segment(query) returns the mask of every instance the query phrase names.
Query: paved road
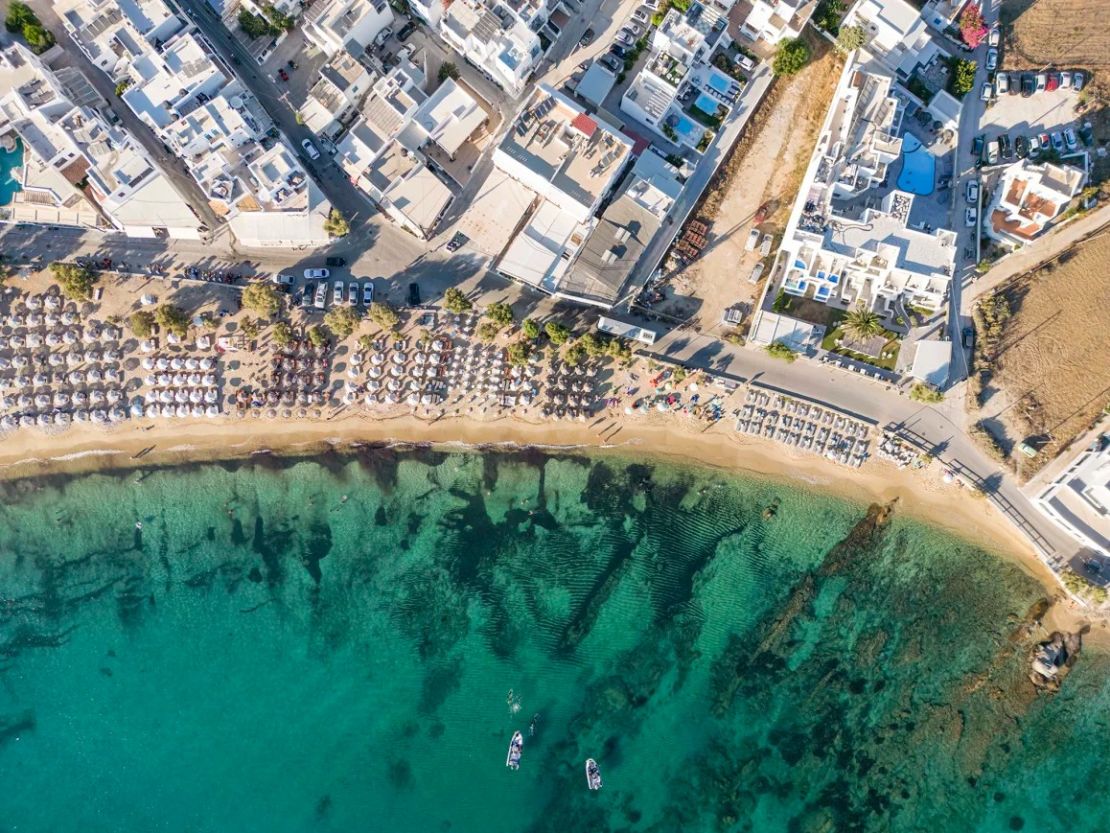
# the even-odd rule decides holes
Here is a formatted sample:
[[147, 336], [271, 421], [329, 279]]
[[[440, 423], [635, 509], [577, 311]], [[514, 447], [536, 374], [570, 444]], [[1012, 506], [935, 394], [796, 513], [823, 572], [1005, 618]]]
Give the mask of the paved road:
[[44, 0], [29, 0], [31, 6], [44, 24], [55, 36], [63, 51], [55, 65], [74, 68], [81, 71], [118, 116], [123, 126], [141, 145], [169, 178], [207, 228], [214, 232], [223, 225], [222, 221], [215, 215], [199, 187], [179, 158], [169, 153], [151, 129], [128, 107], [115, 96], [115, 84], [106, 74], [93, 64], [70, 37], [61, 20], [54, 11], [53, 4]]

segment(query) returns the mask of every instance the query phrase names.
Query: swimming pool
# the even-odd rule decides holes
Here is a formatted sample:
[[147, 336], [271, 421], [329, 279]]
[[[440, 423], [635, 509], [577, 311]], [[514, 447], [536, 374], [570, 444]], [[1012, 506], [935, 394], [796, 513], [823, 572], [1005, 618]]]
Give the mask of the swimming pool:
[[684, 116], [680, 116], [677, 121], [674, 127], [675, 131], [680, 135], [684, 137], [689, 138], [700, 134], [696, 125], [688, 118]]
[[13, 170], [22, 166], [23, 154], [23, 147], [21, 139], [17, 139], [15, 149], [11, 151], [0, 149], [0, 207], [11, 203], [15, 193], [21, 190], [21, 184], [13, 177]]
[[710, 116], [714, 116], [718, 115], [718, 110], [719, 104], [715, 99], [704, 93], [700, 93], [695, 102], [696, 106], [705, 113]]
[[897, 181], [898, 188], [918, 195], [928, 195], [934, 192], [936, 163], [935, 158], [914, 135], [906, 132], [903, 136], [902, 157], [902, 169]]
[[731, 92], [731, 81], [716, 73], [710, 72], [708, 76], [707, 82], [710, 87], [718, 92], [727, 95]]

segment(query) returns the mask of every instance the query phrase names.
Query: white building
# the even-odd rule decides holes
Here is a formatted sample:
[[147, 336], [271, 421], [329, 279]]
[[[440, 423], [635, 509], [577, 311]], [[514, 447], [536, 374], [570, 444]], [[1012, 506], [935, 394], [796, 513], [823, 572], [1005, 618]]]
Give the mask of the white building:
[[387, 0], [317, 0], [304, 14], [302, 28], [305, 39], [332, 58], [344, 49], [354, 55], [360, 55], [388, 25], [392, 28], [395, 18]]
[[95, 65], [114, 79], [124, 78], [128, 64], [150, 50], [157, 49], [188, 26], [187, 22], [165, 0], [137, 0], [123, 4], [115, 0], [58, 0], [54, 6], [65, 27], [78, 45]]
[[989, 205], [984, 212], [989, 221], [985, 225], [986, 233], [1004, 245], [1011, 247], [1029, 242], [1039, 236], [1081, 190], [1086, 180], [1085, 172], [1069, 165], [1060, 165], [1047, 162], [1039, 164], [1028, 158], [1013, 163], [1005, 170]]
[[740, 25], [740, 33], [752, 40], [761, 40], [773, 45], [787, 39], [797, 38], [810, 19], [817, 5], [816, 0], [752, 0], [749, 13]]
[[947, 53], [934, 42], [928, 24], [917, 9], [905, 0], [859, 0], [848, 10], [841, 27], [862, 26], [867, 33], [866, 51], [882, 62], [898, 79], [907, 80], [916, 68], [946, 57]]
[[1103, 434], [1084, 450], [1080, 451], [1062, 473], [1036, 496], [1035, 506], [1082, 546], [1090, 548], [1105, 557], [1110, 557], [1110, 437]]
[[310, 89], [305, 103], [300, 111], [305, 126], [316, 135], [334, 138], [354, 116], [371, 87], [371, 75], [363, 64], [344, 51], [337, 54], [321, 68], [317, 79]]
[[102, 230], [114, 229], [134, 237], [164, 236], [187, 239], [201, 239], [202, 225], [180, 192], [128, 134], [108, 124], [95, 110], [74, 104], [56, 75], [27, 49], [17, 43], [0, 53], [0, 125], [0, 135], [15, 134], [22, 140], [25, 156], [20, 176], [21, 188], [8, 209], [14, 221], [80, 226]]
[[541, 43], [537, 32], [547, 20], [527, 3], [521, 3], [519, 12], [508, 5], [486, 5], [479, 0], [454, 0], [445, 10], [439, 22], [439, 33], [446, 43], [503, 89], [513, 95], [520, 95], [524, 90], [528, 79], [536, 69], [543, 54]]

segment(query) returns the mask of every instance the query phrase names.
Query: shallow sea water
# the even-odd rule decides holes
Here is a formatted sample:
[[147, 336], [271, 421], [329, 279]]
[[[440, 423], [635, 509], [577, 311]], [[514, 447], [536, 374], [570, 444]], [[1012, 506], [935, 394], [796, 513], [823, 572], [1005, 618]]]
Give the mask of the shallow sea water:
[[[1036, 696], [1025, 677], [1028, 646], [1020, 627], [1042, 591], [1014, 567], [954, 538], [899, 517], [878, 530], [868, 524], [868, 509], [799, 488], [696, 468], [588, 457], [366, 449], [354, 457], [193, 467], [0, 484], [0, 831], [317, 833], [367, 830], [499, 833], [530, 831], [1095, 831], [1110, 815], [1103, 774], [1110, 733], [1110, 662], [1088, 650], [1058, 696]], [[503, 766], [513, 730], [526, 734], [521, 770]], [[585, 789], [585, 758], [598, 759], [605, 785], [597, 794]]]

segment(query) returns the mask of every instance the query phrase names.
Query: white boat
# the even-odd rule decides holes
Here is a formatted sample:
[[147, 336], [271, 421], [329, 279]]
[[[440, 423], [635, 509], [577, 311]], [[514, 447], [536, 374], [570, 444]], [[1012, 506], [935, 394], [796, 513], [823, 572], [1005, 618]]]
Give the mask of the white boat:
[[585, 762], [585, 769], [588, 786], [590, 790], [599, 790], [602, 786], [602, 782], [598, 766], [595, 760], [591, 758]]
[[521, 731], [515, 731], [511, 740], [506, 762], [506, 766], [514, 770], [519, 769], [519, 763], [521, 758], [523, 746], [523, 737]]

